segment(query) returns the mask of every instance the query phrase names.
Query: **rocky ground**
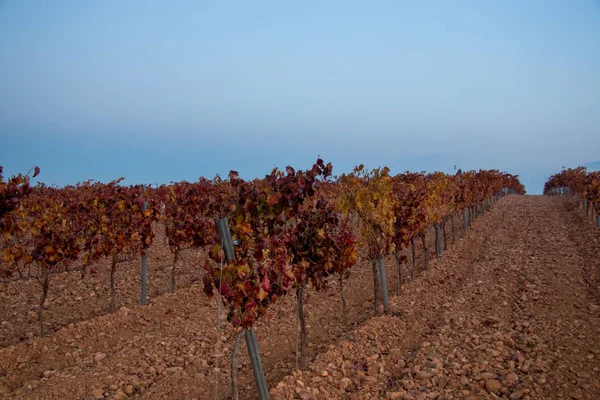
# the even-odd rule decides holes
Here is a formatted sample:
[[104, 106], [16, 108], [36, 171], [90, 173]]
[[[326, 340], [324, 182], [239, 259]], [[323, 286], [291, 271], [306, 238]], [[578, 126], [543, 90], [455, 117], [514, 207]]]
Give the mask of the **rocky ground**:
[[443, 262], [438, 264], [419, 279], [407, 285], [402, 296], [394, 298], [393, 306], [402, 312], [402, 316], [374, 318], [354, 332], [350, 339], [333, 344], [304, 372], [297, 371], [286, 377], [272, 389], [273, 399], [303, 398], [394, 399], [600, 399], [600, 322], [598, 241], [599, 233], [581, 214], [558, 198], [512, 196], [503, 201], [468, 234], [467, 238], [446, 255]]
[[[110, 263], [108, 259], [104, 259], [87, 268], [83, 275], [78, 263], [70, 266], [71, 272], [56, 272], [51, 276], [48, 297], [46, 304], [44, 329], [46, 333], [54, 332], [69, 324], [91, 319], [108, 313], [110, 301]], [[38, 314], [41, 292], [41, 285], [35, 278], [0, 281], [0, 347], [4, 347], [22, 342], [29, 342], [40, 334]], [[147, 299], [153, 299], [170, 292], [173, 255], [168, 248], [162, 223], [155, 226], [157, 236], [147, 255]], [[135, 257], [132, 261], [119, 264], [116, 273], [116, 308], [124, 306], [130, 307], [139, 304], [141, 299], [141, 257]], [[202, 268], [207, 258], [203, 251], [190, 249], [182, 252], [176, 271], [176, 288], [188, 287], [195, 282], [200, 282], [204, 273]], [[38, 271], [22, 271], [26, 273], [36, 274]]]
[[[403, 284], [401, 296], [391, 296], [391, 314], [372, 318], [372, 277], [369, 264], [361, 261], [346, 284], [351, 332], [345, 337], [339, 296], [334, 287], [318, 294], [309, 290], [307, 302], [310, 364], [305, 372], [295, 370], [297, 340], [294, 295], [279, 301], [255, 329], [273, 399], [368, 398], [397, 399], [561, 398], [600, 399], [600, 310], [598, 244], [599, 232], [581, 212], [560, 198], [533, 196], [508, 196], [475, 222], [464, 238], [458, 238], [441, 259]], [[123, 269], [122, 288], [118, 312], [106, 315], [105, 283], [101, 279], [90, 287], [99, 287], [96, 299], [81, 296], [90, 286], [75, 290], [76, 300], [61, 290], [51, 300], [48, 314], [54, 313], [54, 332], [40, 339], [34, 332], [35, 322], [21, 310], [35, 306], [35, 284], [14, 281], [2, 290], [3, 347], [0, 351], [0, 395], [10, 398], [63, 399], [139, 398], [164, 399], [230, 399], [229, 381], [230, 355], [237, 331], [226, 322], [214, 299], [209, 301], [195, 282], [198, 272], [193, 259], [181, 266], [182, 286], [173, 294], [162, 294], [168, 291], [168, 262], [164, 261], [164, 278], [157, 280], [149, 307], [134, 306], [139, 296], [135, 266]], [[257, 398], [245, 345], [241, 345], [239, 366], [240, 398]], [[395, 294], [395, 262], [387, 259], [389, 290]], [[10, 336], [19, 329], [26, 334], [16, 339]], [[57, 286], [71, 284], [54, 276]]]

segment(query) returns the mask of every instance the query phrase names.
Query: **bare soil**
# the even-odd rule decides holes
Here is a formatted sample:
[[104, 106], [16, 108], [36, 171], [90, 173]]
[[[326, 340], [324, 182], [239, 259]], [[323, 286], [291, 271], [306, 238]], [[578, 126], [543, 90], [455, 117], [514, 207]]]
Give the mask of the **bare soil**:
[[[104, 259], [88, 267], [83, 275], [78, 264], [69, 266], [70, 272], [56, 271], [51, 275], [49, 293], [44, 312], [44, 329], [46, 333], [54, 332], [68, 324], [88, 320], [108, 313], [110, 302], [110, 260]], [[31, 342], [32, 338], [40, 335], [38, 312], [42, 289], [40, 283], [33, 276], [26, 279], [13, 279], [6, 281], [0, 281], [0, 347], [4, 347], [22, 342]], [[157, 224], [155, 228], [157, 236], [147, 255], [147, 299], [152, 299], [169, 292], [171, 288], [171, 275], [173, 256], [166, 243], [163, 224]], [[121, 263], [117, 266], [116, 279], [116, 306], [134, 306], [141, 303], [141, 257], [135, 257], [132, 261]], [[191, 249], [183, 251], [177, 264], [176, 277], [176, 288], [189, 287], [192, 283], [201, 281], [204, 273], [203, 266], [206, 259], [205, 253], [200, 250]], [[23, 271], [32, 275], [39, 275], [38, 271]]]
[[312, 398], [387, 399], [600, 399], [600, 313], [598, 244], [599, 232], [582, 213], [560, 198], [525, 196], [510, 196], [499, 203], [439, 264], [406, 286], [403, 295], [394, 299], [394, 306], [403, 311], [403, 316], [374, 318], [354, 332], [351, 339], [334, 344], [327, 352], [319, 355], [306, 372], [293, 372], [272, 389], [273, 399], [286, 399], [308, 395]]
[[[507, 196], [476, 220], [464, 238], [459, 238], [462, 220], [455, 219], [456, 244], [449, 245], [441, 260], [435, 262], [433, 234], [428, 234], [430, 267], [422, 272], [422, 252], [419, 245], [416, 276], [404, 282], [401, 295], [391, 297], [391, 314], [373, 318], [371, 265], [365, 260], [358, 264], [345, 284], [351, 332], [346, 337], [336, 280], [330, 289], [318, 293], [308, 289], [306, 308], [309, 337], [309, 366], [305, 372], [296, 371], [297, 325], [294, 295], [283, 298], [255, 328], [266, 374], [273, 399], [304, 398], [402, 399], [523, 398], [600, 398], [600, 309], [598, 245], [599, 230], [578, 210], [562, 199], [537, 196]], [[107, 266], [96, 266], [97, 273], [82, 279], [77, 272], [53, 275], [47, 317], [53, 333], [38, 338], [36, 312], [40, 288], [36, 281], [6, 282], [1, 295], [0, 395], [8, 398], [71, 399], [97, 398], [230, 399], [229, 381], [230, 353], [238, 330], [231, 327], [215, 299], [208, 300], [195, 280], [201, 279], [202, 252], [191, 252], [178, 268], [178, 291], [168, 294], [172, 257], [159, 236], [149, 255], [151, 303], [144, 308], [139, 305], [139, 264], [122, 265], [118, 273], [117, 313], [105, 314], [109, 303]], [[257, 398], [250, 364], [244, 344], [240, 347], [240, 399]], [[396, 265], [392, 258], [386, 260], [389, 294], [396, 294]], [[403, 269], [403, 276], [410, 276], [410, 261]]]

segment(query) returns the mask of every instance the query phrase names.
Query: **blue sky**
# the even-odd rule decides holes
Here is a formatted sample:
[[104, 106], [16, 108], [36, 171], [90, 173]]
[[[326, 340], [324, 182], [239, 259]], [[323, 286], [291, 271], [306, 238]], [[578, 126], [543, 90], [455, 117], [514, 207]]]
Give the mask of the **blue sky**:
[[600, 159], [600, 0], [460, 1], [361, 1], [247, 2], [79, 0], [61, 1], [4, 0], [0, 6], [0, 163], [9, 175], [40, 165], [42, 181], [61, 185], [89, 179], [105, 181], [124, 176], [128, 183], [165, 183], [238, 170], [244, 178], [260, 177], [276, 166], [310, 167], [318, 155], [334, 164], [334, 173], [346, 172], [361, 162], [371, 168], [387, 164], [395, 173], [407, 170], [451, 171], [455, 164], [463, 169], [496, 168], [520, 175], [530, 193], [540, 193], [545, 178], [565, 166], [582, 164]]

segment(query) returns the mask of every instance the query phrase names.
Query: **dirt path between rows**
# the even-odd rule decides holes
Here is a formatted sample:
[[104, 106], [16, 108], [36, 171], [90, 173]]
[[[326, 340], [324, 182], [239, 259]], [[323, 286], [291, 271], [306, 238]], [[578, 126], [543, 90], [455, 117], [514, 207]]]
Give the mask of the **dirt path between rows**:
[[273, 389], [274, 399], [301, 397], [309, 398], [470, 399], [504, 398], [519, 399], [600, 399], [600, 310], [598, 298], [598, 230], [576, 210], [562, 199], [537, 196], [511, 196], [496, 206], [483, 223], [475, 226], [465, 241], [447, 254], [446, 259], [418, 280], [409, 284], [403, 296], [394, 300], [405, 313], [400, 318], [386, 317], [373, 319], [356, 331], [352, 340], [342, 342], [318, 357], [307, 372], [287, 377]]

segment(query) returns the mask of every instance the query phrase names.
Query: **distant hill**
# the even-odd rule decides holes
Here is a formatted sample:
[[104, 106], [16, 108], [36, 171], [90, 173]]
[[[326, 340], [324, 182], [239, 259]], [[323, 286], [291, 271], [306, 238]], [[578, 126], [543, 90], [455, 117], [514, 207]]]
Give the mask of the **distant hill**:
[[596, 161], [585, 164], [583, 166], [587, 168], [588, 171], [599, 171], [600, 169], [600, 160], [598, 161]]

